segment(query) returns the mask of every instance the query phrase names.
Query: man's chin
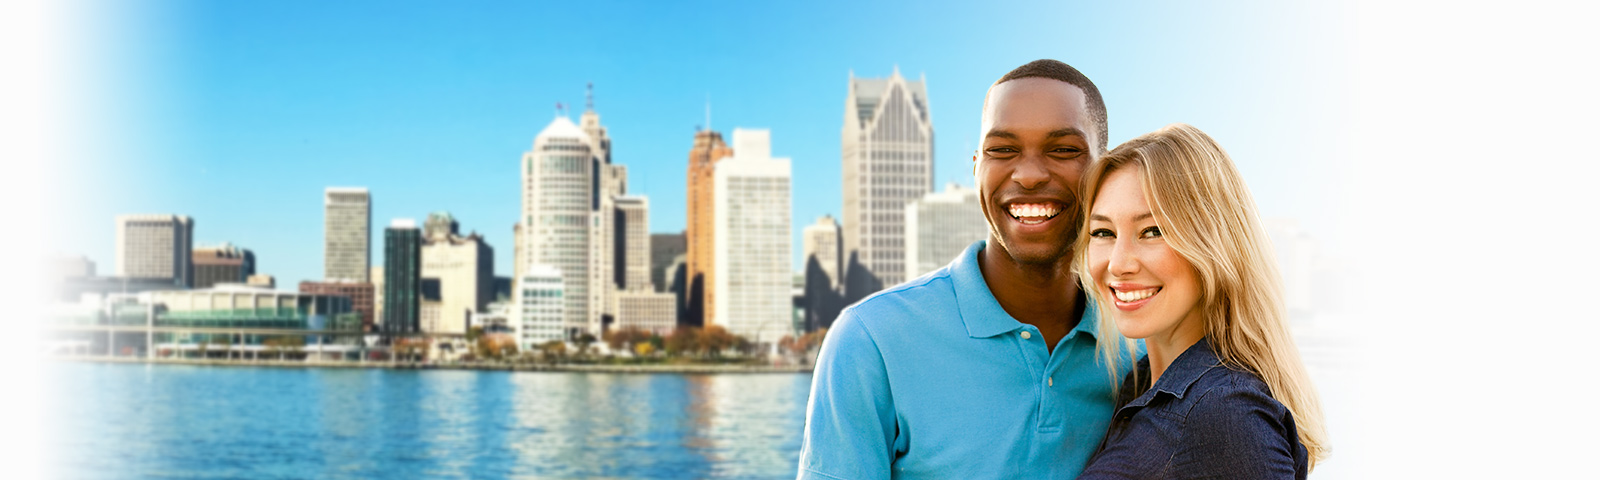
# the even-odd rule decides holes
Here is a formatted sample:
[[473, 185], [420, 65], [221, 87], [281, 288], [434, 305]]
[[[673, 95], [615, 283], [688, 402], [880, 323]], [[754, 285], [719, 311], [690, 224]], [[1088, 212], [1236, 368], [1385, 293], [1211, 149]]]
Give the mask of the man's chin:
[[1059, 264], [1070, 260], [1071, 252], [1070, 243], [1059, 244], [1010, 240], [1001, 239], [999, 246], [1012, 261], [1017, 264], [1047, 266]]

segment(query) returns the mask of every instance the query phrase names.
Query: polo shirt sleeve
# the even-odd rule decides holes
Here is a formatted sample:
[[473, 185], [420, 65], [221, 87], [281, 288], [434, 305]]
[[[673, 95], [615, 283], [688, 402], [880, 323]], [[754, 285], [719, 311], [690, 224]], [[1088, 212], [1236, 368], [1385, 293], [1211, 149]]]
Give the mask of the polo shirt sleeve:
[[1175, 478], [1227, 478], [1286, 479], [1305, 478], [1297, 470], [1294, 454], [1298, 447], [1297, 433], [1287, 409], [1262, 388], [1235, 385], [1218, 385], [1206, 391], [1190, 410], [1184, 430], [1185, 437], [1171, 461]]
[[896, 418], [883, 357], [876, 343], [853, 308], [842, 314], [827, 334], [818, 356], [806, 412], [806, 423], [799, 463], [798, 479], [830, 479], [857, 480], [889, 478], [896, 432]]

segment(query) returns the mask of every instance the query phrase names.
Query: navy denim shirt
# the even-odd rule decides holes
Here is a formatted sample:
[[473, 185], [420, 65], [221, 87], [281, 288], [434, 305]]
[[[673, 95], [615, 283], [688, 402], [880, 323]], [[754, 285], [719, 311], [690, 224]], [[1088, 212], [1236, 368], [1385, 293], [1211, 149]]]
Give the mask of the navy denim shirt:
[[1140, 360], [1136, 370], [1141, 384], [1134, 386], [1132, 373], [1123, 383], [1118, 399], [1119, 406], [1100, 449], [1092, 459], [1079, 479], [1132, 478], [1173, 478], [1306, 479], [1309, 453], [1300, 442], [1291, 412], [1271, 396], [1269, 388], [1255, 374], [1224, 367], [1204, 338], [1176, 358], [1155, 385], [1149, 389], [1150, 368], [1148, 356]]

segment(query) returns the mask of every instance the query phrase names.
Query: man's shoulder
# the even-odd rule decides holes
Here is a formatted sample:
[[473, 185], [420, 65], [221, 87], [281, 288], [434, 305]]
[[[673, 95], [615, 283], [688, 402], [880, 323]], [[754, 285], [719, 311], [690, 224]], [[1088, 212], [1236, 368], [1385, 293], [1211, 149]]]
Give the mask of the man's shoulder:
[[950, 267], [946, 266], [922, 276], [872, 294], [846, 308], [841, 314], [862, 317], [879, 318], [915, 317], [924, 315], [930, 310], [943, 310], [955, 304], [956, 298], [954, 283], [950, 277]]

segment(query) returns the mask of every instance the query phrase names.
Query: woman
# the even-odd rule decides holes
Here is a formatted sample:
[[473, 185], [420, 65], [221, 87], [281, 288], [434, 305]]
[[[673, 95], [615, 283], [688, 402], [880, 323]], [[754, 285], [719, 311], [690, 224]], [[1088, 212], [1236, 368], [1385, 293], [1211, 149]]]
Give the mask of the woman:
[[[1175, 124], [1120, 145], [1085, 172], [1083, 198], [1088, 199], [1085, 229], [1078, 240], [1075, 270], [1102, 313], [1098, 327], [1102, 339], [1119, 332], [1131, 343], [1142, 338], [1147, 353], [1122, 383], [1116, 412], [1103, 443], [1080, 478], [1304, 478], [1314, 463], [1328, 454], [1320, 405], [1287, 329], [1280, 280], [1270, 245], [1244, 182], [1225, 152], [1209, 136], [1189, 125]], [[1102, 346], [1100, 353], [1109, 367], [1132, 360]]]

